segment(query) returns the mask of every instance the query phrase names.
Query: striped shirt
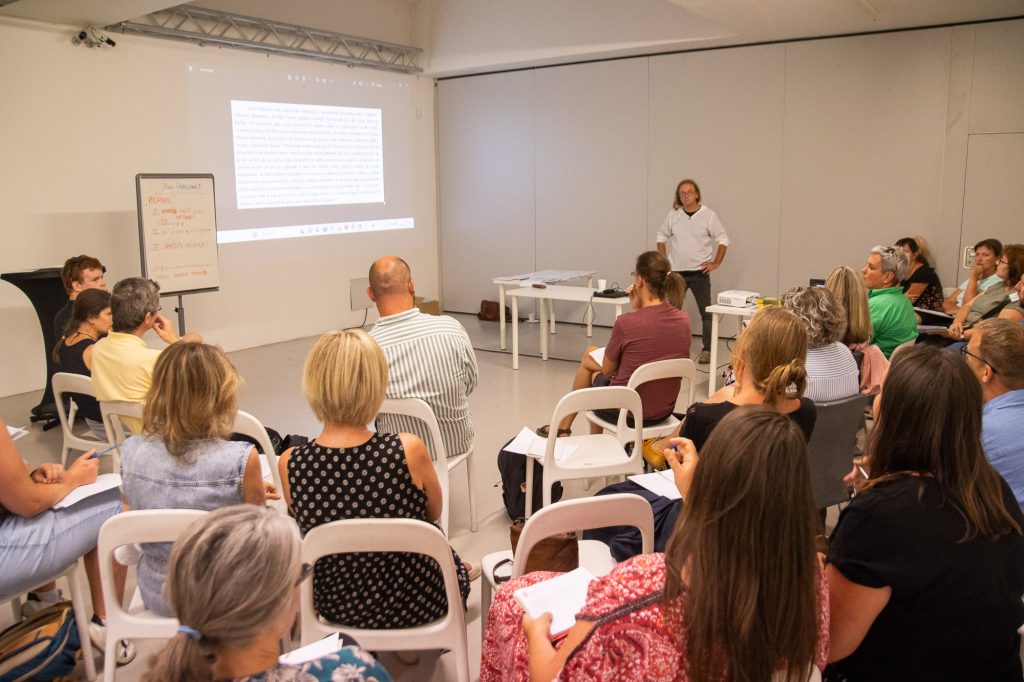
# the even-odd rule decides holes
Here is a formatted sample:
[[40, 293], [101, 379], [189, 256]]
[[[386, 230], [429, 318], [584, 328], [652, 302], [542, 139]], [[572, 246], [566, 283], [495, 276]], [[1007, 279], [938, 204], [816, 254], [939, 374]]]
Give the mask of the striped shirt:
[[[466, 452], [471, 447], [474, 433], [468, 398], [477, 385], [478, 373], [475, 355], [468, 336], [461, 324], [451, 317], [423, 314], [415, 307], [400, 313], [380, 318], [369, 333], [383, 349], [390, 369], [386, 398], [420, 398], [428, 404], [436, 416], [447, 456], [452, 457]], [[420, 436], [429, 447], [430, 441], [425, 428], [419, 420], [399, 415], [381, 415], [377, 421], [378, 431], [392, 433], [409, 432]]]
[[859, 394], [859, 368], [849, 348], [837, 341], [821, 347], [808, 349], [806, 367], [808, 378], [804, 396], [815, 402], [828, 402]]

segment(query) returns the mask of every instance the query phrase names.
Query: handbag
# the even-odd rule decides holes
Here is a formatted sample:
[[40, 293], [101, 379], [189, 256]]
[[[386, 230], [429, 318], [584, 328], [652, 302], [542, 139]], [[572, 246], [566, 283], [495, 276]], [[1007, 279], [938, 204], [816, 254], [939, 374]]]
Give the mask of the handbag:
[[27, 620], [15, 624], [0, 633], [0, 682], [55, 681], [70, 680], [74, 670], [77, 654], [81, 647], [71, 602], [64, 601], [43, 609]]
[[[567, 572], [579, 567], [579, 550], [576, 533], [561, 533], [546, 538], [535, 544], [531, 551], [526, 564], [525, 573], [540, 571]], [[525, 519], [519, 518], [510, 525], [510, 538], [512, 549], [514, 555], [518, 545], [520, 536], [525, 525]], [[512, 563], [512, 559], [504, 559], [495, 565], [492, 577], [495, 584], [500, 584], [509, 580], [510, 576], [497, 576], [497, 568]]]

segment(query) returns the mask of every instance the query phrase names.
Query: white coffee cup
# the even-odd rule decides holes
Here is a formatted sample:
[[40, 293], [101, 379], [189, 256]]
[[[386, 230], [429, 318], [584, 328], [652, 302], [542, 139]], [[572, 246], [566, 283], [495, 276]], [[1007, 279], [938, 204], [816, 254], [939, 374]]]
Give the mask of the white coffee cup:
[[607, 280], [605, 279], [598, 279], [597, 282], [597, 289], [602, 290], [606, 289], [607, 287]]

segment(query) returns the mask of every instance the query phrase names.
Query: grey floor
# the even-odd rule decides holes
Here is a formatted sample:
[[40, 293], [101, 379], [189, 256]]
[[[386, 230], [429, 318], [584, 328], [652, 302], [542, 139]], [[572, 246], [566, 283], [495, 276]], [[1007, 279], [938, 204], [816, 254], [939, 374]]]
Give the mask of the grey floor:
[[[498, 323], [478, 321], [474, 315], [457, 315], [473, 340], [479, 366], [479, 386], [470, 399], [475, 426], [476, 480], [472, 482], [477, 496], [479, 531], [470, 533], [464, 467], [454, 471], [451, 483], [451, 543], [464, 559], [475, 562], [487, 553], [509, 548], [508, 521], [501, 502], [496, 455], [503, 443], [525, 426], [548, 424], [556, 401], [569, 390], [577, 362], [589, 344], [605, 345], [611, 329], [595, 326], [593, 339], [586, 339], [584, 326], [560, 323], [551, 341], [551, 356], [574, 359], [541, 361], [538, 355], [539, 327], [535, 324], [522, 324], [520, 369], [512, 370], [510, 353], [498, 350]], [[230, 357], [245, 380], [238, 406], [281, 432], [317, 436], [320, 427], [303, 400], [300, 383], [303, 360], [315, 339], [307, 338], [231, 353]], [[419, 665], [405, 666], [388, 653], [381, 659], [396, 680], [449, 680], [455, 677], [450, 657], [423, 653]], [[31, 465], [59, 460], [60, 429], [44, 432], [37, 426], [30, 426], [30, 434], [16, 441], [21, 453]], [[481, 635], [479, 585], [475, 582], [469, 603], [467, 622], [472, 677], [476, 679], [479, 667]], [[28, 409], [38, 401], [40, 392], [33, 392], [0, 399], [0, 415], [11, 425], [28, 427]], [[140, 641], [138, 659], [118, 671], [119, 681], [141, 680], [149, 657], [161, 645], [157, 641]], [[697, 400], [706, 398], [707, 366], [700, 366]], [[566, 497], [590, 495], [569, 483]], [[10, 623], [9, 609], [0, 609], [0, 629]], [[695, 338], [692, 349], [693, 358], [700, 352], [700, 338]], [[729, 358], [724, 340], [720, 348], [720, 358]]]

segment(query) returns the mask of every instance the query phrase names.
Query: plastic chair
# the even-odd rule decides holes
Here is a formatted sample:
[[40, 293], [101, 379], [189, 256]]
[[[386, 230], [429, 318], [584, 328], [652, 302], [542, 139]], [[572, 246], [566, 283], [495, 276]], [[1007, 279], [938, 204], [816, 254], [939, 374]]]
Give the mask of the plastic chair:
[[313, 605], [313, 580], [303, 581], [301, 588], [301, 644], [305, 646], [333, 633], [340, 631], [350, 635], [366, 649], [389, 651], [448, 649], [456, 656], [457, 679], [461, 682], [469, 682], [468, 640], [455, 563], [447, 539], [435, 526], [424, 522], [410, 519], [351, 519], [331, 522], [314, 528], [308, 532], [302, 544], [302, 562], [312, 564], [322, 557], [339, 553], [396, 551], [421, 554], [431, 557], [441, 567], [449, 609], [445, 616], [423, 626], [390, 630], [380, 630], [351, 628], [327, 622], [320, 617]]
[[867, 400], [865, 396], [859, 394], [836, 401], [815, 403], [817, 415], [813, 432], [808, 445], [808, 455], [813, 489], [818, 508], [822, 509], [847, 501], [849, 497], [842, 479], [851, 470], [853, 458], [858, 455], [856, 437], [859, 430], [864, 427], [865, 420], [864, 409]]
[[[641, 429], [642, 425], [642, 408], [639, 395], [634, 389], [626, 387], [598, 387], [573, 390], [558, 401], [549, 424], [556, 425], [567, 415], [594, 409], [617, 408], [620, 412], [615, 434], [594, 434], [547, 439], [542, 480], [543, 490], [542, 503], [545, 507], [551, 504], [551, 487], [555, 482], [574, 479], [589, 479], [617, 475], [640, 474], [643, 470]], [[532, 513], [534, 457], [526, 457], [526, 486], [525, 514], [528, 519]], [[555, 447], [564, 444], [578, 448], [559, 462], [555, 459]], [[627, 412], [633, 413], [635, 425], [631, 428], [626, 425]], [[624, 445], [630, 440], [634, 441], [632, 451], [627, 454]]]
[[[61, 577], [67, 578], [70, 588], [71, 600], [82, 651], [86, 677], [90, 681], [95, 680], [97, 676], [94, 655], [92, 649], [89, 631], [90, 611], [86, 601], [89, 592], [84, 569], [80, 558], [63, 570], [52, 576], [37, 576], [36, 584], [41, 585], [56, 580]], [[19, 598], [22, 593], [17, 593], [6, 595], [0, 595], [0, 602], [10, 601], [15, 621], [20, 621], [21, 614]], [[59, 396], [57, 398], [59, 406]]]
[[[238, 410], [235, 419], [232, 430], [237, 433], [248, 436], [257, 442], [265, 457], [271, 471], [272, 481], [279, 492], [283, 490], [278, 465], [278, 457], [266, 429], [256, 417], [242, 410]], [[283, 498], [280, 500], [268, 501], [269, 505], [281, 511], [287, 511]]]
[[[404, 398], [400, 399], [385, 399], [378, 413], [407, 416], [419, 420], [424, 424], [430, 439], [426, 444], [431, 455], [442, 492], [442, 510], [439, 523], [446, 536], [449, 528], [450, 500], [449, 470], [451, 466], [448, 462], [446, 452], [436, 417], [427, 403], [419, 398]], [[472, 522], [475, 530], [475, 515], [473, 491], [470, 484]], [[467, 460], [472, 451], [464, 453]], [[471, 464], [467, 464], [467, 471], [469, 471]]]
[[478, 526], [476, 503], [475, 487], [474, 447], [471, 444], [470, 449], [465, 452], [447, 459], [447, 468], [449, 473], [461, 464], [465, 463], [470, 512], [470, 528], [471, 532], [477, 532]]
[[[537, 511], [526, 523], [522, 531], [515, 556], [511, 550], [489, 553], [481, 559], [481, 627], [484, 632], [493, 592], [497, 585], [494, 580], [494, 566], [506, 559], [513, 559], [510, 578], [524, 575], [529, 554], [537, 543], [552, 535], [621, 525], [637, 527], [640, 531], [642, 540], [642, 553], [652, 553], [654, 540], [654, 521], [651, 506], [643, 497], [630, 494], [611, 495], [556, 502]], [[606, 575], [617, 563], [612, 556], [608, 545], [597, 540], [581, 540], [579, 544], [580, 564], [596, 576]]]
[[64, 372], [56, 372], [52, 378], [52, 387], [55, 404], [63, 435], [63, 441], [61, 453], [61, 462], [66, 468], [70, 451], [75, 450], [84, 452], [94, 448], [102, 448], [106, 443], [96, 438], [77, 435], [73, 431], [77, 410], [74, 400], [70, 399], [70, 412], [65, 409], [64, 394], [68, 393], [81, 394], [96, 397], [90, 377], [79, 374]]
[[100, 572], [107, 615], [107, 633], [104, 657], [104, 681], [110, 682], [114, 681], [116, 667], [115, 648], [119, 639], [169, 638], [175, 635], [179, 623], [176, 618], [158, 616], [145, 608], [137, 590], [127, 611], [116, 596], [113, 570], [114, 554], [117, 547], [131, 543], [172, 542], [192, 523], [204, 517], [209, 512], [189, 509], [161, 509], [123, 512], [108, 519], [100, 529], [98, 541]]
[[[130, 426], [131, 422], [126, 423], [126, 419], [134, 420], [136, 424], [141, 424], [144, 405], [143, 403], [127, 401], [99, 401], [100, 409], [108, 439], [109, 445], [113, 446], [122, 443], [126, 438], [134, 433]], [[113, 472], [119, 472], [120, 455], [119, 448], [112, 451]]]
[[[639, 366], [630, 377], [626, 387], [636, 390], [641, 384], [662, 379], [678, 378], [687, 383], [687, 395], [685, 404], [688, 408], [694, 401], [696, 378], [696, 366], [692, 360], [679, 358], [652, 362]], [[659, 424], [642, 428], [642, 439], [647, 439], [664, 437], [672, 433], [681, 422], [671, 414]], [[592, 423], [602, 428], [606, 433], [617, 434], [617, 425], [603, 419], [592, 411], [588, 411], [585, 416]]]

